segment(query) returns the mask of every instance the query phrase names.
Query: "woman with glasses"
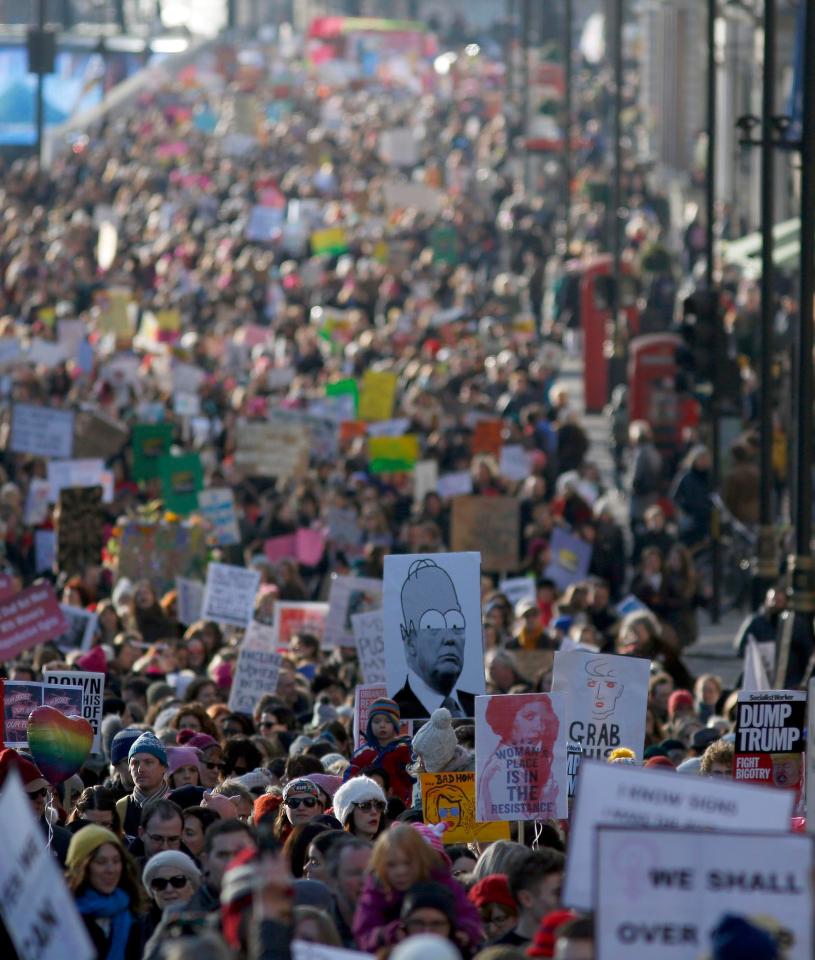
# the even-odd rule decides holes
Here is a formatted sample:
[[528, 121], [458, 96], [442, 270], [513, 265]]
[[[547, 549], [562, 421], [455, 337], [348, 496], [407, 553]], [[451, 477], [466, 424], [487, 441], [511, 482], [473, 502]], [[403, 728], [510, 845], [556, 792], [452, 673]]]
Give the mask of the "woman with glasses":
[[274, 837], [282, 842], [286, 840], [293, 827], [305, 823], [324, 812], [323, 794], [317, 785], [307, 778], [302, 777], [290, 781], [284, 789], [282, 801], [273, 830]]
[[98, 955], [109, 960], [141, 960], [144, 941], [144, 894], [140, 883], [136, 864], [116, 834], [99, 825], [88, 825], [77, 832], [71, 840], [66, 861], [66, 880]]
[[334, 813], [346, 832], [372, 841], [381, 833], [385, 826], [385, 819], [384, 815], [387, 804], [385, 795], [376, 781], [363, 775], [350, 778], [336, 793], [333, 799], [333, 807]]
[[181, 851], [168, 850], [156, 854], [147, 861], [142, 876], [142, 883], [151, 901], [151, 907], [148, 919], [148, 926], [152, 931], [157, 926], [166, 908], [170, 905], [175, 909], [189, 901], [201, 884], [201, 873], [192, 859]]

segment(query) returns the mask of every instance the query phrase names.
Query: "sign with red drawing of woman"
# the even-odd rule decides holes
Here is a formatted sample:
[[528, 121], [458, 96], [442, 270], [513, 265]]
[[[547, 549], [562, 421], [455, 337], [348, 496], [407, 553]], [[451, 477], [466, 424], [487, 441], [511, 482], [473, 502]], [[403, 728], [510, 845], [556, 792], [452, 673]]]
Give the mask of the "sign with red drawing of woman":
[[563, 719], [565, 703], [561, 694], [534, 693], [477, 697], [475, 702], [476, 746], [476, 783], [477, 815], [478, 821], [513, 820], [534, 820], [566, 817], [568, 789], [565, 725]]

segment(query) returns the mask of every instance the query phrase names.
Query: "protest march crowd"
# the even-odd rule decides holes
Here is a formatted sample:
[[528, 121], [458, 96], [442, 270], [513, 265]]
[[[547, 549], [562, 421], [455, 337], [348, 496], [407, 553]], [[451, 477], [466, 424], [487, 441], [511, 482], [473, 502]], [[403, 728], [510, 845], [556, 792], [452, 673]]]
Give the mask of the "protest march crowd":
[[[779, 587], [737, 637], [746, 671], [734, 690], [713, 674], [692, 677], [682, 653], [695, 640], [710, 586], [693, 561], [710, 525], [710, 458], [692, 425], [672, 455], [658, 449], [646, 421], [628, 422], [620, 393], [607, 411], [615, 477], [604, 475], [562, 366], [580, 336], [557, 294], [563, 264], [560, 166], [545, 164], [532, 199], [518, 185], [512, 118], [502, 111], [500, 74], [486, 47], [444, 74], [393, 46], [373, 77], [348, 79], [332, 45], [281, 34], [280, 43], [218, 43], [70, 142], [45, 171], [26, 158], [3, 169], [0, 259], [0, 381], [4, 412], [0, 517], [4, 555], [0, 586], [3, 742], [0, 758], [0, 956], [114, 960], [255, 960], [608, 958], [812, 958], [812, 853], [804, 822], [806, 692], [768, 690], [765, 662], [785, 596]], [[607, 164], [601, 68], [577, 78], [581, 142], [573, 212], [575, 253], [598, 250], [604, 213], [587, 188]], [[661, 241], [659, 190], [631, 172], [627, 254]], [[741, 466], [756, 454], [746, 433]]]

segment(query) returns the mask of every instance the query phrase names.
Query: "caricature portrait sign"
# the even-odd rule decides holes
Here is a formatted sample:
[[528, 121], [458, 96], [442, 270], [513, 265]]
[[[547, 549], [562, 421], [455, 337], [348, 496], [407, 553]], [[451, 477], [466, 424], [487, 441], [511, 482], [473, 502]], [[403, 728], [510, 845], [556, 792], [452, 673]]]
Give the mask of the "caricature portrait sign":
[[384, 642], [388, 695], [400, 705], [402, 719], [426, 719], [435, 708], [445, 706], [455, 718], [474, 717], [474, 698], [484, 692], [483, 652], [480, 611], [480, 555], [474, 552], [425, 555], [395, 555], [384, 558]]
[[641, 758], [644, 745], [650, 660], [607, 654], [594, 654], [581, 650], [555, 652], [552, 691], [563, 694], [565, 702], [566, 739], [582, 746], [582, 757], [603, 760], [617, 747], [629, 747]]
[[564, 716], [566, 703], [563, 694], [533, 693], [477, 697], [475, 711], [475, 723], [477, 819], [484, 821], [507, 820], [534, 820], [566, 817], [568, 792], [567, 751]]
[[474, 842], [490, 842], [510, 838], [508, 823], [500, 821], [480, 822], [476, 820], [475, 811], [476, 805], [475, 776], [473, 772], [462, 771], [456, 772], [421, 773], [421, 782], [423, 821], [432, 825], [444, 822], [447, 828], [442, 835], [443, 844], [452, 844]]

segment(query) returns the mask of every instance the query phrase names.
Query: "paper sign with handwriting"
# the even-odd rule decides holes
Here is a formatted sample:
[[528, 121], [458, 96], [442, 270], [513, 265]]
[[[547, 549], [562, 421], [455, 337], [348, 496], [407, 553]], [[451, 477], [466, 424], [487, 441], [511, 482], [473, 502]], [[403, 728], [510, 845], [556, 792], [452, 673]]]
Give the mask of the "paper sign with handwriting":
[[208, 569], [201, 618], [224, 624], [241, 627], [246, 627], [252, 619], [255, 599], [260, 582], [260, 572], [237, 566], [210, 562]]

